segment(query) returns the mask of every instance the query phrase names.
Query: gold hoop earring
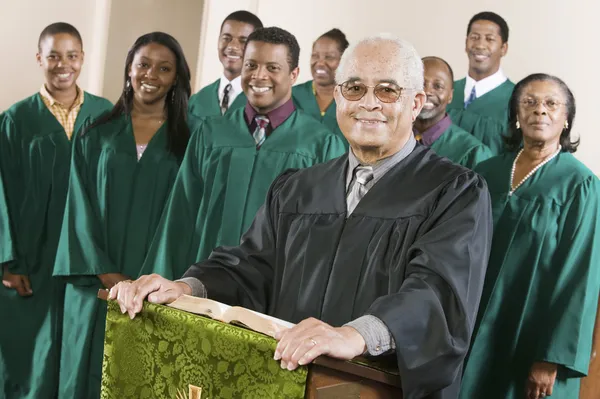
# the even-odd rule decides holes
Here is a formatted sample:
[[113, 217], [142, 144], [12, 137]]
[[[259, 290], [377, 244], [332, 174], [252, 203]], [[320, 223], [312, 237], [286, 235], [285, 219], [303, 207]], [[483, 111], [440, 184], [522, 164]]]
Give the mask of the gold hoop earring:
[[569, 127], [569, 125], [568, 121], [565, 121], [564, 128], [566, 131]]

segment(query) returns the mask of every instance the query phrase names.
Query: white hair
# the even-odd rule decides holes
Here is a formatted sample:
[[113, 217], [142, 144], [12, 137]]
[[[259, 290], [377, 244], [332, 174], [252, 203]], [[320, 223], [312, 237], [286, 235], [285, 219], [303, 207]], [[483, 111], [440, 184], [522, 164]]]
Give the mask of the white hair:
[[336, 81], [338, 84], [343, 83], [346, 79], [346, 72], [348, 65], [354, 64], [354, 54], [357, 48], [363, 46], [371, 46], [383, 43], [392, 43], [396, 48], [393, 55], [396, 62], [395, 66], [398, 70], [398, 74], [402, 76], [403, 81], [398, 83], [403, 87], [416, 90], [423, 90], [424, 83], [423, 70], [423, 64], [419, 55], [414, 47], [410, 43], [391, 34], [384, 33], [372, 36], [369, 36], [351, 44], [344, 52], [336, 72]]

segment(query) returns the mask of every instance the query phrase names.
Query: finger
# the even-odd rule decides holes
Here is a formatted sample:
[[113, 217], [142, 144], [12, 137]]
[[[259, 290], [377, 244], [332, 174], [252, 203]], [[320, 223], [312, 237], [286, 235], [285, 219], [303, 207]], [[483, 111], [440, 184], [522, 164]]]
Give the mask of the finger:
[[24, 288], [28, 294], [28, 295], [32, 295], [33, 293], [30, 282], [28, 276], [24, 275], [20, 278], [22, 278]]
[[[153, 274], [153, 275], [141, 277], [132, 284], [135, 286], [135, 291], [132, 291], [132, 309], [135, 313], [139, 313], [142, 309], [144, 299], [149, 296], [149, 294], [153, 293], [153, 300], [156, 295], [161, 294], [168, 289], [164, 284], [170, 282], [157, 274]], [[165, 303], [163, 302], [154, 302], [157, 303]]]
[[553, 392], [554, 380], [546, 387], [546, 396], [552, 396]]
[[158, 291], [153, 293], [148, 296], [148, 301], [152, 303], [159, 304], [166, 304], [170, 303], [174, 301], [181, 296], [180, 292], [174, 289], [169, 289], [164, 291]]
[[302, 321], [295, 326], [289, 329], [287, 329], [276, 334], [276, 336], [279, 336], [279, 341], [275, 351], [274, 358], [276, 360], [282, 359], [282, 355], [288, 346], [290, 342], [296, 340], [301, 337], [306, 338], [304, 332], [318, 324], [316, 319], [310, 318]]
[[291, 358], [290, 362], [288, 364], [288, 370], [293, 370], [298, 367], [309, 363], [313, 360], [318, 356], [324, 353], [323, 349], [325, 345], [323, 345], [323, 341], [327, 340], [327, 337], [314, 337], [304, 340], [294, 353]]
[[[282, 368], [286, 368], [293, 362], [293, 358], [294, 354], [298, 351], [302, 352], [298, 359], [309, 349], [309, 345], [312, 346], [316, 345], [316, 341], [311, 337], [319, 335], [317, 328], [313, 328], [302, 331], [294, 336], [290, 338], [284, 350], [281, 352]], [[302, 345], [303, 346], [307, 347], [303, 350], [301, 349]], [[285, 362], [285, 365], [282, 363]]]
[[17, 277], [13, 285], [13, 288], [17, 291], [18, 295], [22, 296], [23, 297], [28, 296], [28, 294], [23, 283], [22, 279], [19, 277]]
[[117, 291], [117, 300], [120, 306], [122, 314], [129, 311], [129, 292], [131, 288], [132, 282], [121, 282]]
[[117, 298], [119, 289], [122, 284], [120, 283], [118, 283], [109, 290], [108, 299], [110, 300], [114, 300]]

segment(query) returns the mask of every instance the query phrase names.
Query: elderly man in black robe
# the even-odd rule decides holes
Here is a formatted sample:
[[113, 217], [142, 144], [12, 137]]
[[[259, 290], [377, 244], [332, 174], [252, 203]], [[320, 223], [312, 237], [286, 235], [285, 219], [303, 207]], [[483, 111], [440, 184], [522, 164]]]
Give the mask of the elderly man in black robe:
[[238, 246], [216, 248], [208, 260], [191, 266], [180, 280], [173, 282], [156, 275], [144, 276], [133, 282], [123, 282], [111, 289], [111, 295], [132, 318], [141, 310], [144, 297], [155, 303], [169, 303], [183, 294], [203, 296], [231, 305], [241, 306], [296, 323], [295, 327], [276, 335], [279, 341], [275, 354], [283, 367], [291, 370], [322, 355], [349, 360], [359, 355], [396, 357], [405, 398], [458, 398], [463, 362], [468, 350], [484, 279], [492, 232], [492, 219], [489, 195], [485, 181], [475, 173], [440, 157], [414, 140], [412, 126], [426, 99], [423, 89], [423, 67], [420, 57], [411, 45], [391, 36], [381, 35], [360, 40], [345, 52], [337, 72], [335, 94], [338, 123], [351, 147], [348, 154], [329, 162], [305, 169], [286, 171], [273, 183], [265, 202]]

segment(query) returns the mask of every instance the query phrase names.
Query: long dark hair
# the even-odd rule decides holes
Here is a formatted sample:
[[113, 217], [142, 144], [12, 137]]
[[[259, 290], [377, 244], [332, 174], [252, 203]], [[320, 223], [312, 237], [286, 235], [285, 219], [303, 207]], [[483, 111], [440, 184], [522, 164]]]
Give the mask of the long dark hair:
[[130, 87], [129, 71], [135, 55], [140, 48], [152, 43], [160, 44], [170, 49], [176, 57], [176, 83], [167, 94], [165, 102], [165, 109], [167, 113], [167, 128], [168, 150], [180, 159], [183, 157], [190, 135], [187, 119], [188, 102], [191, 94], [190, 75], [190, 70], [182, 49], [177, 40], [167, 33], [159, 32], [152, 32], [138, 38], [128, 52], [125, 64], [123, 89], [122, 94], [111, 111], [101, 117], [84, 130], [82, 134], [97, 126], [108, 122], [123, 115], [130, 115], [133, 108], [133, 91]]
[[521, 129], [517, 129], [516, 125], [518, 117], [519, 102], [524, 88], [530, 83], [536, 81], [550, 81], [556, 83], [560, 88], [566, 98], [567, 116], [568, 127], [563, 129], [560, 136], [560, 143], [563, 152], [575, 153], [581, 140], [571, 141], [571, 133], [576, 113], [576, 104], [574, 96], [572, 92], [563, 80], [557, 77], [542, 73], [538, 73], [530, 75], [518, 82], [514, 89], [509, 102], [507, 135], [504, 139], [506, 147], [510, 151], [517, 151], [522, 144], [523, 136]]

